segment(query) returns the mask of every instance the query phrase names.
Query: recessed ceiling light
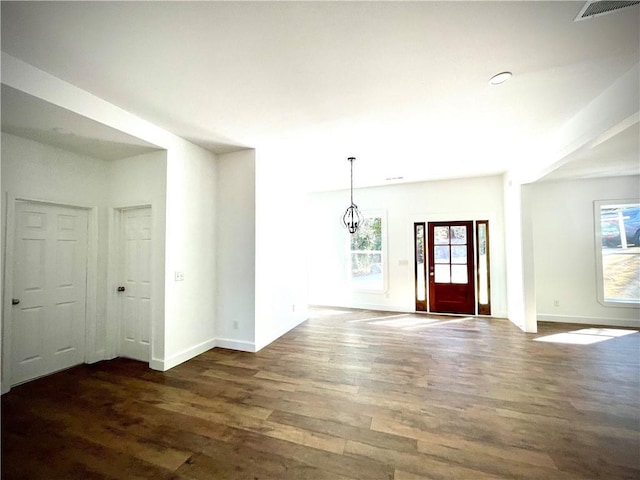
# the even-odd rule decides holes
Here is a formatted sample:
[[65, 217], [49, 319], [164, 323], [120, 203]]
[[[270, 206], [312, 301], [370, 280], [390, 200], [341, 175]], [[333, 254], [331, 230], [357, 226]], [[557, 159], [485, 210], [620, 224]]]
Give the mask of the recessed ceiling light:
[[503, 72], [502, 72], [495, 75], [489, 80], [489, 84], [494, 86], [502, 84], [508, 80], [512, 75], [512, 73], [507, 71]]

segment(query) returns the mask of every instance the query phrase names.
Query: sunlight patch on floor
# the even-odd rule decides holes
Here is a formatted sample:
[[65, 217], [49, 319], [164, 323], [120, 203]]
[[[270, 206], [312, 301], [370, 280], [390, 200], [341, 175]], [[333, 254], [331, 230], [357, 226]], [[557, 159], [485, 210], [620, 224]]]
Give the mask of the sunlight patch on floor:
[[597, 343], [619, 337], [636, 333], [638, 331], [623, 329], [599, 328], [588, 328], [570, 332], [554, 334], [534, 339], [536, 341], [543, 342], [582, 345], [588, 345]]
[[473, 320], [473, 317], [466, 317], [447, 320], [437, 319], [419, 315], [409, 314], [397, 314], [378, 317], [350, 320], [349, 323], [368, 323], [375, 326], [382, 326], [396, 328], [411, 331], [415, 331], [430, 327], [442, 326], [447, 324]]
[[387, 315], [378, 317], [368, 318], [357, 319], [348, 321], [348, 323], [371, 323], [383, 319], [406, 317], [410, 315], [411, 314], [398, 314], [394, 315]]
[[406, 328], [429, 324], [439, 321], [435, 319], [424, 319], [413, 317], [408, 318], [399, 318], [386, 320], [382, 320], [371, 322], [375, 325], [380, 325], [393, 327], [398, 328]]

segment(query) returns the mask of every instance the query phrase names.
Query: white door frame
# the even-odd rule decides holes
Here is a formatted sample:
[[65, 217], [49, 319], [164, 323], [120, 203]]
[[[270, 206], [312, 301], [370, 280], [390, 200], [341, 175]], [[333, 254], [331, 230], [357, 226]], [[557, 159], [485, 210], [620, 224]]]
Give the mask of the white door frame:
[[6, 200], [7, 207], [5, 229], [6, 238], [4, 243], [5, 247], [3, 288], [2, 293], [3, 314], [1, 392], [3, 394], [9, 391], [12, 385], [11, 366], [12, 312], [14, 251], [15, 235], [15, 214], [17, 202], [25, 202], [52, 206], [78, 209], [86, 211], [88, 220], [87, 243], [85, 332], [85, 350], [84, 363], [93, 363], [104, 358], [104, 352], [97, 349], [96, 341], [97, 321], [97, 283], [98, 261], [98, 207], [57, 202], [45, 199], [37, 199], [20, 196], [8, 192]]
[[[106, 357], [111, 359], [119, 356], [120, 344], [121, 322], [119, 304], [119, 298], [117, 294], [117, 287], [119, 286], [120, 276], [119, 268], [122, 254], [120, 246], [122, 220], [123, 212], [134, 209], [147, 208], [151, 209], [152, 219], [154, 214], [154, 210], [151, 202], [142, 202], [128, 205], [109, 208], [109, 257], [108, 272], [107, 315], [107, 348]], [[153, 346], [155, 325], [154, 324], [154, 308], [152, 303], [151, 321], [150, 330], [150, 342], [149, 363], [153, 355]], [[155, 241], [153, 228], [152, 230], [152, 246]]]

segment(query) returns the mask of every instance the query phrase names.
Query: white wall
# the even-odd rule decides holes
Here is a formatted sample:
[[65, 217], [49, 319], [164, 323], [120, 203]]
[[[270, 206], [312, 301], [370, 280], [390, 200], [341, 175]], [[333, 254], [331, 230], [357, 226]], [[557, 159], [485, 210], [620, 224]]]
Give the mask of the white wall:
[[[165, 257], [166, 261], [165, 284], [165, 304], [164, 357], [152, 359], [151, 368], [165, 370], [185, 361], [215, 346], [216, 284], [216, 213], [215, 209], [216, 187], [216, 158], [214, 154], [182, 140], [171, 145], [167, 154], [166, 233]], [[175, 272], [183, 272], [185, 281], [175, 281]]]
[[314, 235], [315, 229], [309, 230], [309, 213], [306, 208], [306, 195], [297, 181], [302, 175], [303, 163], [295, 155], [291, 156], [278, 148], [263, 148], [256, 152], [256, 255], [255, 351], [259, 350], [307, 319], [308, 315], [307, 282], [307, 267], [306, 262], [309, 237]]
[[502, 177], [497, 176], [487, 177], [416, 183], [370, 188], [354, 189], [354, 200], [362, 212], [386, 212], [388, 253], [387, 261], [388, 279], [388, 291], [381, 293], [365, 293], [352, 291], [349, 284], [348, 265], [348, 234], [341, 223], [341, 217], [349, 202], [349, 191], [317, 193], [309, 194], [309, 205], [306, 214], [312, 226], [307, 236], [309, 271], [309, 300], [311, 304], [357, 307], [396, 311], [415, 311], [414, 288], [413, 222], [452, 220], [489, 220], [491, 275], [491, 299], [493, 316], [505, 317], [507, 313], [506, 306], [506, 288], [504, 246]]
[[535, 270], [533, 260], [533, 242], [531, 212], [532, 199], [527, 185], [523, 185], [510, 174], [505, 174], [503, 178], [504, 200], [505, 247], [507, 288], [507, 308], [509, 320], [524, 331], [532, 333], [537, 332], [537, 326], [535, 296]]
[[151, 321], [152, 345], [151, 358], [164, 358], [164, 348], [165, 257], [166, 163], [166, 151], [155, 152], [107, 162], [108, 175], [106, 181], [108, 188], [108, 212], [111, 244], [109, 251], [109, 272], [107, 290], [107, 308], [111, 321], [107, 323], [108, 347], [106, 357], [111, 358], [117, 355], [118, 336], [117, 325], [118, 312], [114, 309], [116, 303], [116, 289], [122, 280], [117, 277], [118, 234], [116, 230], [118, 209], [139, 206], [152, 206], [152, 226], [151, 275], [152, 279], [151, 304]]
[[255, 269], [256, 265], [255, 246], [255, 210], [255, 150], [247, 150], [218, 156], [218, 173], [216, 189], [216, 215], [217, 219], [216, 234], [217, 281], [216, 290], [216, 344], [223, 347], [249, 351], [255, 351]]
[[[535, 183], [530, 186], [533, 199], [532, 213], [534, 236], [534, 250], [538, 320], [615, 325], [640, 326], [640, 309], [636, 307], [605, 307], [597, 301], [596, 258], [601, 245], [595, 245], [594, 200], [640, 198], [640, 178], [636, 176]], [[559, 300], [559, 307], [554, 306], [554, 300]]]

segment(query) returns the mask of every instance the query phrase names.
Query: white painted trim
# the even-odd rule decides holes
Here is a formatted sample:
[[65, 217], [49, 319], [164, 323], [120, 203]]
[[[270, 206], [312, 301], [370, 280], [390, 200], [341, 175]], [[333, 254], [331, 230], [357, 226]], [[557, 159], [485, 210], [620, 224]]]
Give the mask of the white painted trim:
[[627, 205], [631, 206], [636, 205], [640, 202], [639, 198], [628, 198], [626, 199], [602, 200], [595, 200], [593, 203], [593, 208], [595, 235], [595, 254], [596, 272], [597, 300], [601, 305], [606, 307], [627, 308], [640, 308], [640, 303], [637, 301], [616, 301], [606, 300], [604, 296], [604, 280], [602, 251], [601, 218], [601, 210], [603, 206], [618, 206]]
[[97, 282], [98, 260], [98, 207], [82, 205], [17, 195], [12, 192], [8, 191], [6, 195], [6, 221], [5, 230], [6, 234], [4, 264], [4, 273], [2, 293], [3, 309], [2, 360], [2, 378], [0, 390], [3, 394], [11, 390], [11, 347], [12, 307], [11, 302], [13, 291], [14, 238], [15, 228], [15, 208], [18, 201], [59, 207], [86, 210], [88, 223], [86, 270], [84, 363], [93, 363], [99, 360], [96, 350], [95, 340], [97, 319]]
[[411, 307], [396, 305], [373, 304], [367, 303], [351, 303], [348, 305], [337, 305], [338, 307], [343, 308], [349, 308], [369, 310], [380, 311], [396, 312], [407, 313], [414, 313], [416, 309]]
[[11, 344], [10, 340], [12, 337], [11, 326], [12, 322], [10, 321], [12, 308], [11, 301], [13, 289], [13, 248], [15, 228], [15, 197], [7, 192], [6, 199], [6, 217], [4, 251], [4, 273], [2, 293], [3, 295], [3, 320], [2, 343], [2, 384], [1, 388], [2, 394], [7, 393], [11, 388]]
[[251, 342], [235, 340], [231, 339], [220, 338], [216, 339], [215, 346], [221, 348], [229, 349], [234, 350], [254, 353], [257, 352], [255, 343]]
[[182, 351], [167, 359], [152, 358], [149, 365], [151, 369], [162, 371], [166, 371], [199, 355], [217, 346], [217, 340], [213, 338]]
[[640, 328], [640, 320], [597, 317], [593, 317], [570, 315], [558, 315], [538, 314], [537, 317], [538, 321], [563, 323], [567, 323], [591, 325], [617, 326], [624, 327]]
[[256, 352], [267, 346], [299, 325], [308, 320], [308, 315], [298, 317], [294, 317], [293, 321], [290, 322], [281, 328], [277, 331], [271, 333], [269, 337], [258, 344], [255, 345], [255, 350]]
[[108, 245], [108, 256], [109, 260], [107, 270], [106, 316], [105, 334], [106, 338], [105, 353], [106, 358], [112, 359], [117, 357], [118, 353], [119, 323], [119, 315], [117, 305], [116, 289], [118, 273], [119, 245], [118, 238], [120, 221], [119, 219], [120, 215], [118, 209], [114, 208], [109, 208], [108, 213], [108, 230], [109, 234]]
[[99, 233], [98, 207], [93, 207], [87, 211], [88, 219], [87, 257], [86, 300], [85, 325], [85, 363], [94, 363], [105, 358], [97, 352], [99, 351], [96, 343], [98, 319], [97, 298], [98, 285], [97, 287], [99, 247], [98, 243]]
[[[332, 309], [330, 308], [360, 309], [378, 311], [399, 313], [433, 315], [456, 315], [454, 314], [449, 314], [433, 312], [419, 312], [415, 311], [415, 308], [396, 306], [370, 304], [366, 304], [358, 303], [360, 304], [328, 305], [314, 305], [314, 307]], [[473, 317], [482, 318], [487, 318], [508, 319], [506, 311], [499, 311], [489, 315], [472, 315]], [[470, 315], [464, 314], [465, 317]]]

